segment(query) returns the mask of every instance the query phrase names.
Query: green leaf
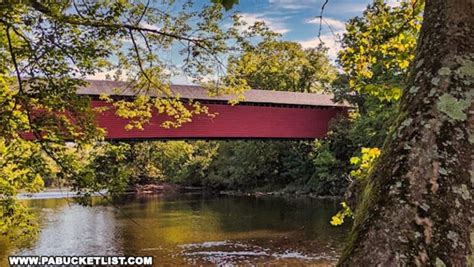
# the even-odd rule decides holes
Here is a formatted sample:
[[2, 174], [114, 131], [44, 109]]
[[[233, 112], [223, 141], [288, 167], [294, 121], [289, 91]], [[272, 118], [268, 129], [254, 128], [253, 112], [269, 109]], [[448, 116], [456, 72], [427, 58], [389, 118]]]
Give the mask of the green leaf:
[[234, 5], [239, 3], [239, 0], [210, 0], [215, 4], [221, 4], [225, 9], [226, 10], [230, 10]]

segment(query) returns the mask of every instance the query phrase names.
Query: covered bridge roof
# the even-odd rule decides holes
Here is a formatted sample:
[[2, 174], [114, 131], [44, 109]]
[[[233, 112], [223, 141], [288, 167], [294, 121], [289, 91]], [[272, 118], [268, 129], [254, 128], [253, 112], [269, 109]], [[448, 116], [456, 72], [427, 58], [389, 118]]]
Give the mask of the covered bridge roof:
[[[317, 106], [344, 107], [349, 107], [349, 104], [345, 103], [336, 103], [332, 100], [333, 96], [328, 94], [305, 93], [280, 91], [260, 90], [252, 89], [244, 93], [245, 100], [241, 102], [256, 103], [262, 103], [279, 104], [294, 105]], [[133, 96], [137, 93], [129, 87], [127, 87], [127, 83], [123, 82], [100, 80], [88, 80], [89, 85], [78, 90], [78, 94], [83, 95], [99, 95], [104, 94], [118, 96]], [[228, 101], [234, 99], [235, 95], [208, 96], [207, 89], [199, 86], [187, 85], [171, 85], [170, 88], [174, 94], [179, 94], [181, 98], [186, 99], [200, 100], [217, 101]]]

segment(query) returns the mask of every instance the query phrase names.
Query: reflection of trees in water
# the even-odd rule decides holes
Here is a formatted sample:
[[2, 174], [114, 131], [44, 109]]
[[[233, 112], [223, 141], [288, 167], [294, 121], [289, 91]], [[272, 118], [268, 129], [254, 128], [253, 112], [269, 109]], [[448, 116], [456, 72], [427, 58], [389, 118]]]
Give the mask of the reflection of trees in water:
[[0, 266], [8, 266], [8, 263], [7, 258], [14, 249], [16, 246], [7, 238], [3, 236], [0, 236]]
[[124, 211], [141, 225], [139, 226], [129, 221], [124, 216], [120, 215], [122, 223], [122, 236], [127, 242], [125, 250], [135, 254], [142, 248], [151, 248], [166, 247], [172, 250], [179, 244], [194, 243], [210, 241], [280, 238], [286, 236], [308, 240], [316, 239], [323, 243], [330, 241], [341, 242], [347, 229], [343, 228], [335, 228], [329, 225], [330, 218], [337, 209], [337, 203], [307, 199], [287, 199], [272, 197], [267, 198], [198, 196], [148, 196], [139, 198], [131, 204], [124, 207]]
[[182, 244], [225, 238], [215, 215], [205, 210], [201, 210], [193, 199], [188, 199], [186, 196], [179, 199], [167, 196], [165, 197], [153, 195], [151, 196], [139, 197], [123, 206], [123, 212], [132, 218], [135, 222], [130, 221], [123, 213], [116, 213], [116, 217], [120, 222], [120, 232], [122, 239], [126, 241], [123, 248], [125, 254], [136, 255], [152, 255], [159, 259], [160, 264], [169, 265], [178, 265], [187, 263], [179, 256], [181, 249], [177, 246]]
[[0, 266], [7, 266], [7, 256], [17, 248], [30, 246], [37, 238], [39, 230], [38, 219], [37, 215], [28, 209], [28, 204], [23, 201], [19, 201], [15, 198], [8, 199], [2, 199], [0, 206], [0, 231], [3, 235], [0, 235]]
[[8, 230], [9, 235], [0, 237], [0, 266], [7, 265], [7, 256], [14, 250], [31, 247], [38, 239], [38, 234], [40, 231], [40, 225], [52, 215], [60, 211], [65, 206], [67, 206], [69, 200], [61, 198], [51, 199], [27, 199], [16, 201], [16, 207], [15, 211], [20, 213], [27, 220], [36, 222], [38, 223], [31, 223], [23, 224], [19, 218], [15, 218], [16, 225], [9, 225]]
[[336, 208], [337, 203], [304, 198], [300, 199], [288, 199], [273, 197], [264, 197], [260, 198], [250, 197], [222, 197], [214, 200], [202, 202], [202, 209], [207, 209], [216, 214], [222, 228], [225, 232], [237, 232], [259, 230], [284, 231], [292, 231], [296, 230], [304, 232], [308, 239], [314, 237], [332, 239], [340, 235], [341, 230], [329, 226], [330, 218]]
[[90, 255], [94, 254], [105, 255], [113, 255], [121, 253], [122, 241], [119, 234], [117, 236], [117, 224], [115, 218], [116, 211], [113, 207], [102, 205], [102, 200], [98, 199], [93, 201], [99, 205], [94, 205], [90, 207], [85, 207], [64, 199], [45, 199], [32, 201], [33, 210], [38, 211], [38, 214], [41, 218], [42, 231], [38, 240], [33, 247], [21, 250], [21, 254], [28, 255], [54, 255], [58, 254], [73, 255]]
[[232, 245], [236, 242], [273, 250], [280, 253], [286, 250], [295, 250], [311, 253], [320, 253], [328, 244], [341, 243], [346, 228], [335, 228], [329, 225], [330, 218], [337, 208], [338, 203], [308, 199], [286, 199], [274, 197], [242, 197], [194, 195], [167, 195], [163, 196], [151, 195], [149, 196], [127, 196], [115, 203], [121, 210], [116, 209], [101, 198], [94, 198], [93, 207], [82, 207], [64, 199], [41, 199], [24, 202], [41, 218], [44, 228], [40, 238], [32, 249], [23, 251], [47, 253], [52, 251], [68, 253], [73, 250], [77, 253], [85, 253], [92, 250], [98, 253], [106, 253], [108, 248], [126, 255], [153, 255], [164, 264], [185, 264], [182, 245], [186, 244], [228, 240], [231, 244], [224, 248], [207, 248], [208, 250], [217, 249], [235, 249]]
[[186, 242], [190, 239], [197, 238], [194, 233], [204, 235], [209, 232], [219, 232], [218, 225], [216, 220], [216, 216], [208, 211], [201, 209], [195, 199], [188, 199], [184, 197], [177, 199], [174, 197], [153, 196], [139, 197], [132, 203], [123, 206], [123, 210], [126, 214], [134, 219], [139, 225], [127, 219], [125, 215], [121, 214], [116, 214], [122, 222], [125, 238], [130, 238], [139, 242], [144, 242], [157, 243], [152, 241], [157, 239], [165, 244], [178, 244]]

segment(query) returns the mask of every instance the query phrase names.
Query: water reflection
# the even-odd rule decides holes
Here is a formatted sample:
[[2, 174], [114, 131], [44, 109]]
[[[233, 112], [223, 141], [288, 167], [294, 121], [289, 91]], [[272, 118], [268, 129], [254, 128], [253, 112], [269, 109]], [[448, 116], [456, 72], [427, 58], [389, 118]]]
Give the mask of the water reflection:
[[153, 255], [155, 263], [164, 264], [244, 264], [248, 263], [315, 264], [325, 265], [335, 261], [348, 227], [331, 227], [328, 222], [337, 209], [337, 203], [310, 199], [287, 199], [272, 197], [265, 198], [192, 195], [156, 196], [131, 197], [122, 200], [121, 211], [97, 199], [92, 207], [82, 207], [62, 199], [32, 200], [27, 203], [40, 215], [42, 231], [38, 240], [29, 248], [23, 248], [17, 252], [23, 255]]

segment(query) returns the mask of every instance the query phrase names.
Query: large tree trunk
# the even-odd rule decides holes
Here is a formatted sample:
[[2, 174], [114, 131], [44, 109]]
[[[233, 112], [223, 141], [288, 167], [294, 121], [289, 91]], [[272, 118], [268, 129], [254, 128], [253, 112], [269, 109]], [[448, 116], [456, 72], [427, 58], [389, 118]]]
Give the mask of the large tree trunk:
[[354, 228], [339, 264], [343, 266], [403, 266], [407, 265], [464, 266], [474, 266], [472, 245], [474, 241], [473, 222], [474, 177], [472, 156], [474, 125], [473, 103], [474, 67], [474, 0], [427, 0], [424, 15], [424, 20], [418, 44], [417, 53], [400, 107], [398, 121], [386, 142], [381, 156], [369, 177], [368, 184], [364, 190], [356, 212]]

